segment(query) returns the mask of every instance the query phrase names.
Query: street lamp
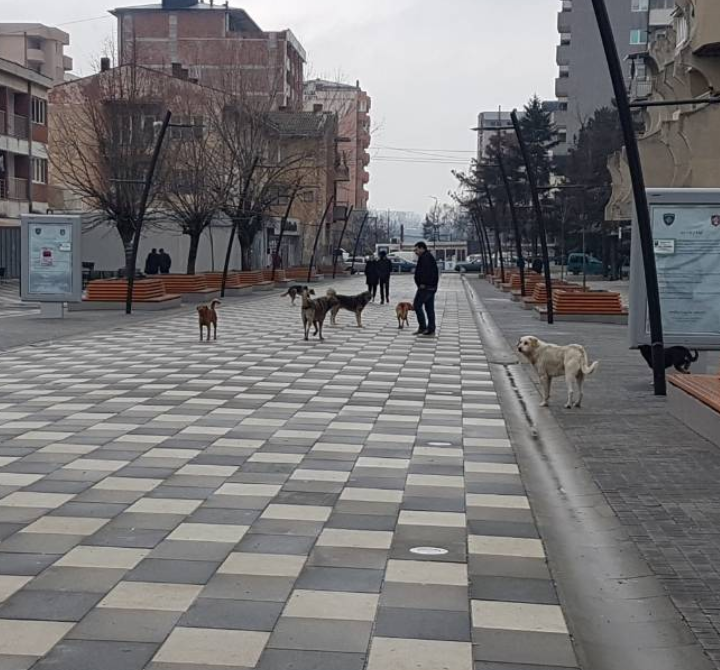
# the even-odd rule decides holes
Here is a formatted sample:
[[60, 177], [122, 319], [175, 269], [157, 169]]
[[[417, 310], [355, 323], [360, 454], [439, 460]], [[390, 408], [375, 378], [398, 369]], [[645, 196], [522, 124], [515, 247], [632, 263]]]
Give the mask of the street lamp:
[[433, 211], [433, 218], [432, 222], [433, 228], [433, 237], [434, 253], [437, 258], [437, 247], [438, 225], [437, 220], [439, 207], [438, 202], [438, 197], [431, 195], [427, 197], [435, 201], [435, 205]]

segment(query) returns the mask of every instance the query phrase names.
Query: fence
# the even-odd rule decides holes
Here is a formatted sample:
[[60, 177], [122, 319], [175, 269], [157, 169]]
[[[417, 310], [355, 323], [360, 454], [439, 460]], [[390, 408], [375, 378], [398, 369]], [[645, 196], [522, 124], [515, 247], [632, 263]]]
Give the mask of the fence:
[[5, 278], [20, 278], [20, 258], [21, 252], [20, 229], [19, 227], [8, 228], [0, 227], [0, 268], [5, 268]]

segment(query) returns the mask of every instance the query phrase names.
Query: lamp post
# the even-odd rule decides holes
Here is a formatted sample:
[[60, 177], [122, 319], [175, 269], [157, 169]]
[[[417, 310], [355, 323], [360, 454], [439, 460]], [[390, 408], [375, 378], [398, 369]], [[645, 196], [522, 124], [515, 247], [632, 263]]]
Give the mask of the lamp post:
[[654, 251], [652, 228], [641, 159], [633, 122], [630, 104], [623, 71], [614, 37], [611, 23], [605, 0], [592, 0], [593, 7], [609, 70], [624, 138], [628, 165], [632, 183], [644, 268], [652, 351], [652, 358], [655, 395], [664, 397], [667, 393], [664, 360], [664, 346], [662, 312]]

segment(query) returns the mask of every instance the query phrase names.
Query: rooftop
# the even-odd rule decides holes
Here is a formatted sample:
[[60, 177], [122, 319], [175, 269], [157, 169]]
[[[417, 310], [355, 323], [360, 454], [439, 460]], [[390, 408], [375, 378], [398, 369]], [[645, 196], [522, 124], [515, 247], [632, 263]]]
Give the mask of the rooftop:
[[296, 137], [305, 137], [318, 136], [324, 134], [327, 124], [334, 116], [329, 113], [299, 112], [292, 112], [280, 111], [278, 112], [272, 112], [267, 115], [268, 124], [272, 130], [281, 135]]
[[262, 30], [254, 21], [245, 10], [231, 7], [220, 1], [206, 2], [203, 0], [193, 3], [180, 0], [163, 0], [163, 2], [151, 4], [122, 7], [110, 10], [110, 13], [116, 16], [142, 11], [229, 11], [232, 15], [234, 20], [241, 22], [241, 30], [249, 32], [261, 32]]

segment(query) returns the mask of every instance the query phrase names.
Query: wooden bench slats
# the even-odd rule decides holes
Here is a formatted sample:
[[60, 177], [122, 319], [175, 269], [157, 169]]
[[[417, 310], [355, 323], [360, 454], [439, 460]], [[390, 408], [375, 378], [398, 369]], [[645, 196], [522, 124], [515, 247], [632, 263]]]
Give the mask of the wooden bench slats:
[[189, 275], [175, 275], [169, 274], [160, 276], [160, 280], [163, 284], [166, 292], [175, 293], [191, 293], [211, 290], [205, 277], [203, 274]]
[[[114, 279], [110, 280], [96, 280], [88, 283], [86, 301], [95, 302], [120, 302], [125, 301], [127, 292], [127, 281], [123, 279]], [[167, 293], [161, 279], [139, 279], [134, 282], [133, 289], [133, 301], [142, 302], [158, 302], [177, 299], [177, 295]]]
[[671, 375], [667, 378], [672, 385], [684, 391], [715, 411], [720, 412], [720, 376], [706, 375]]
[[625, 313], [620, 294], [609, 292], [591, 292], [571, 290], [567, 291], [562, 290], [553, 293], [553, 306], [555, 313], [560, 315], [567, 314], [600, 314], [604, 315], [611, 314], [621, 315]]

